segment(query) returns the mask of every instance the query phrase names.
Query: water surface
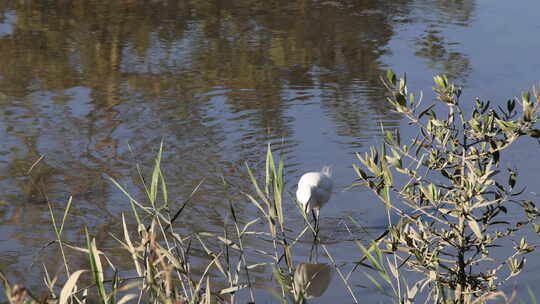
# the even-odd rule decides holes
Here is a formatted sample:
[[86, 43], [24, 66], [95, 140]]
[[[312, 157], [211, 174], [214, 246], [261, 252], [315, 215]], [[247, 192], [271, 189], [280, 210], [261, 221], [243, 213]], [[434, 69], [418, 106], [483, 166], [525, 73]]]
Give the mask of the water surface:
[[[54, 237], [50, 223], [47, 198], [59, 214], [72, 194], [74, 203], [65, 233], [69, 243], [82, 244], [85, 224], [98, 238], [98, 247], [113, 250], [119, 246], [107, 234], [117, 232], [121, 212], [130, 212], [129, 201], [104, 177], [113, 176], [136, 195], [141, 195], [134, 163], [146, 164], [148, 171], [162, 138], [165, 144], [163, 167], [173, 202], [184, 200], [203, 177], [205, 181], [183, 218], [181, 229], [190, 232], [221, 230], [229, 201], [234, 203], [241, 216], [252, 219], [256, 212], [238, 192], [251, 190], [244, 167], [246, 162], [258, 172], [262, 172], [267, 142], [285, 162], [287, 189], [291, 191], [302, 172], [333, 164], [336, 188], [329, 208], [324, 209], [323, 231], [338, 241], [333, 253], [343, 261], [352, 261], [359, 252], [351, 251], [350, 237], [338, 222], [349, 214], [367, 227], [385, 226], [384, 210], [372, 195], [363, 190], [343, 191], [355, 178], [352, 168], [356, 152], [363, 152], [378, 142], [381, 126], [388, 129], [405, 127], [401, 117], [389, 110], [379, 78], [388, 67], [407, 74], [412, 90], [422, 90], [429, 101], [432, 75], [443, 73], [465, 87], [464, 101], [478, 96], [502, 103], [538, 82], [540, 40], [535, 35], [540, 29], [537, 15], [540, 5], [534, 1], [511, 2], [478, 0], [440, 1], [433, 0], [363, 1], [63, 1], [5, 1], [0, 4], [0, 246], [0, 268], [12, 279], [30, 286], [41, 286], [41, 263], [58, 270], [59, 262], [56, 248], [39, 249]], [[540, 188], [540, 180], [535, 176], [540, 162], [526, 162], [538, 156], [538, 144], [522, 141], [506, 162], [523, 170], [520, 174], [532, 190]], [[348, 300], [342, 285], [336, 278], [320, 302]], [[532, 268], [520, 278], [525, 282], [539, 279], [533, 270], [540, 266], [540, 258], [530, 256]], [[287, 212], [296, 221], [300, 216], [287, 195]], [[374, 289], [357, 287], [356, 293], [373, 297]], [[223, 186], [222, 176], [235, 184], [235, 190]], [[42, 161], [28, 174], [29, 167], [43, 155]]]

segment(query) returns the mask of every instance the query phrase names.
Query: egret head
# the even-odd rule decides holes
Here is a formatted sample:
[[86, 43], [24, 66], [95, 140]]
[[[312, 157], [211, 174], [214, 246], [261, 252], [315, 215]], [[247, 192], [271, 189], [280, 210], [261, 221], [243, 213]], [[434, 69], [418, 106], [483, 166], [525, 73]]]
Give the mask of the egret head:
[[327, 177], [331, 177], [332, 175], [332, 167], [330, 166], [323, 166], [321, 172], [323, 174], [327, 176]]

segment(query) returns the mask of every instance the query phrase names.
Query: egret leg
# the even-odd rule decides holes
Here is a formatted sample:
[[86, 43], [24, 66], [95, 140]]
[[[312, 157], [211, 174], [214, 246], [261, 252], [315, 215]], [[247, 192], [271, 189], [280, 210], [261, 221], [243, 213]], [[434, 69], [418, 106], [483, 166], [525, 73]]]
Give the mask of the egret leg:
[[315, 253], [315, 261], [319, 260], [318, 259], [318, 253], [319, 233], [319, 210], [314, 208], [313, 210], [312, 208], [312, 214], [314, 221], [314, 239], [310, 255], [310, 260], [313, 256], [313, 253]]
[[312, 214], [314, 223], [313, 230], [314, 239], [316, 240], [318, 235], [318, 219], [314, 210], [313, 208], [312, 210]]
[[320, 228], [319, 221], [319, 209], [314, 209], [316, 208], [312, 209], [312, 213], [314, 220], [315, 226], [314, 228], [315, 232], [315, 236], [316, 240], [318, 238], [319, 228]]
[[310, 251], [309, 262], [314, 262], [314, 254], [315, 256], [315, 262], [317, 261], [318, 255], [316, 251], [317, 251], [317, 246], [315, 242], [315, 240], [312, 244]]

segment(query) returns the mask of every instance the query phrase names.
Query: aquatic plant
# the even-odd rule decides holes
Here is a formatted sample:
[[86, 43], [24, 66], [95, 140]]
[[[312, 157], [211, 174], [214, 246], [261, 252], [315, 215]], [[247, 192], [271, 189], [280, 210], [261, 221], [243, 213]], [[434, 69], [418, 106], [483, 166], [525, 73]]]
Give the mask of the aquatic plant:
[[[383, 81], [389, 92], [388, 102], [397, 112], [402, 114], [418, 132], [411, 141], [403, 142], [399, 131], [384, 131], [384, 141], [379, 149], [371, 148], [369, 152], [357, 155], [362, 166], [354, 165], [359, 178], [358, 186], [367, 186], [381, 199], [387, 211], [389, 230], [382, 247], [392, 257], [387, 261], [394, 274], [404, 269], [418, 273], [421, 278], [398, 295], [400, 302], [413, 302], [418, 291], [425, 291], [434, 303], [468, 303], [497, 291], [502, 284], [522, 271], [526, 261], [525, 256], [536, 248], [519, 232], [531, 224], [538, 233], [538, 226], [534, 222], [539, 213], [533, 202], [519, 197], [525, 189], [518, 186], [518, 173], [516, 169], [506, 167], [502, 161], [504, 152], [522, 137], [540, 138], [540, 130], [535, 129], [540, 96], [537, 90], [523, 93], [520, 103], [514, 99], [508, 101], [505, 108], [477, 99], [472, 104], [472, 109], [467, 112], [468, 104], [460, 102], [461, 88], [453, 84], [444, 76], [434, 76], [436, 101], [424, 108], [420, 99], [408, 92], [406, 77], [398, 79], [393, 71], [389, 71]], [[494, 260], [497, 246], [513, 247], [505, 260]], [[391, 222], [396, 214], [399, 220]], [[402, 284], [398, 278], [395, 283]]]

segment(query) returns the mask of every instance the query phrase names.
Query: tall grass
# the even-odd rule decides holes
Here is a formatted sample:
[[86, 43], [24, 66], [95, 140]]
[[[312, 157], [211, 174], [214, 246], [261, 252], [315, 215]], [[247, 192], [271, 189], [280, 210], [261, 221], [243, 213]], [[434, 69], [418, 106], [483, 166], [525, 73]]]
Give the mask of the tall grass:
[[[44, 279], [46, 290], [37, 296], [22, 286], [11, 283], [0, 271], [6, 297], [10, 303], [78, 303], [122, 304], [127, 303], [247, 303], [255, 303], [260, 292], [268, 292], [280, 303], [304, 303], [323, 294], [330, 284], [332, 273], [336, 273], [348, 294], [348, 302], [360, 303], [359, 290], [350, 281], [359, 277], [366, 278], [382, 293], [388, 296], [385, 300], [397, 303], [411, 303], [419, 289], [418, 285], [409, 286], [401, 274], [400, 265], [385, 255], [388, 251], [380, 247], [383, 235], [371, 242], [360, 242], [346, 223], [345, 225], [358, 249], [359, 259], [353, 263], [342, 263], [331, 254], [332, 246], [321, 244], [320, 240], [313, 240], [315, 252], [321, 247], [324, 254], [323, 261], [305, 259], [294, 253], [300, 248], [300, 240], [309, 238], [309, 230], [318, 238], [306, 212], [294, 200], [284, 199], [286, 192], [283, 160], [276, 160], [269, 145], [267, 149], [265, 171], [260, 177], [247, 163], [245, 169], [254, 190], [242, 192], [245, 199], [258, 210], [258, 214], [249, 219], [240, 219], [232, 202], [228, 207], [230, 222], [226, 222], [221, 233], [203, 232], [187, 233], [177, 229], [179, 221], [204, 180], [199, 183], [188, 197], [177, 206], [170, 204], [166, 179], [161, 167], [163, 147], [161, 142], [149, 178], [145, 178], [141, 166], [135, 165], [145, 197], [138, 198], [128, 192], [127, 186], [112, 178], [108, 179], [128, 199], [131, 211], [121, 215], [121, 235], [111, 235], [125, 252], [123, 256], [132, 265], [126, 269], [114, 264], [110, 254], [98, 248], [95, 237], [85, 228], [86, 243], [75, 246], [66, 243], [64, 234], [66, 221], [75, 202], [70, 196], [59, 222], [53, 211], [53, 205], [49, 204], [50, 216], [65, 274], [51, 277], [48, 270], [44, 268]], [[254, 270], [261, 267], [271, 268], [273, 288], [263, 291], [256, 285]], [[306, 222], [302, 229], [291, 229], [291, 218], [285, 215], [285, 204], [296, 204], [299, 213]], [[88, 261], [88, 269], [74, 269], [70, 262], [72, 252], [84, 252]], [[268, 243], [270, 250], [249, 245], [248, 238], [262, 239]], [[204, 253], [206, 262], [202, 267], [194, 263], [202, 261], [196, 251]], [[363, 229], [352, 217], [349, 223]], [[342, 266], [345, 264], [350, 270], [347, 274]], [[531, 291], [531, 301], [536, 301]], [[262, 228], [258, 223], [266, 223]]]
[[[330, 274], [321, 262], [324, 271], [307, 274], [317, 263], [297, 263], [294, 258], [294, 249], [311, 225], [294, 234], [288, 229], [284, 209], [285, 180], [283, 175], [284, 165], [282, 160], [276, 162], [269, 145], [266, 156], [266, 165], [261, 183], [255, 172], [246, 163], [246, 171], [253, 186], [253, 193], [243, 192], [244, 197], [259, 210], [259, 215], [247, 221], [238, 218], [234, 205], [230, 203], [228, 212], [232, 221], [224, 227], [222, 234], [207, 232], [183, 233], [176, 229], [175, 223], [179, 220], [204, 180], [199, 183], [185, 201], [175, 207], [169, 204], [167, 182], [161, 167], [163, 148], [162, 142], [155, 158], [151, 174], [146, 178], [140, 165], [135, 165], [145, 197], [139, 198], [130, 193], [125, 185], [109, 177], [110, 182], [129, 200], [131, 212], [121, 215], [121, 235], [111, 235], [125, 252], [125, 257], [130, 259], [131, 267], [123, 269], [114, 264], [109, 254], [99, 249], [95, 237], [85, 228], [86, 243], [81, 246], [68, 245], [64, 240], [65, 225], [75, 201], [70, 197], [58, 223], [52, 203], [49, 203], [50, 217], [65, 273], [51, 277], [48, 269], [44, 268], [45, 293], [37, 297], [20, 285], [13, 285], [2, 273], [5, 294], [10, 303], [88, 303], [121, 304], [129, 302], [162, 303], [244, 303], [246, 299], [254, 303], [256, 299], [252, 271], [259, 267], [272, 267], [274, 275], [274, 283], [280, 292], [271, 292], [280, 303], [294, 302], [301, 303], [314, 294], [315, 278], [325, 276], [326, 281], [318, 288], [317, 293], [326, 288]], [[246, 246], [246, 239], [249, 235], [271, 241], [272, 250], [267, 252], [262, 249]], [[70, 258], [74, 252], [84, 252], [87, 257], [89, 269], [72, 269]], [[199, 267], [194, 267], [194, 261], [202, 261], [195, 254], [196, 248], [203, 251], [207, 261], [201, 272]], [[254, 230], [255, 223], [266, 222], [264, 231]], [[301, 212], [308, 224], [306, 215]]]

